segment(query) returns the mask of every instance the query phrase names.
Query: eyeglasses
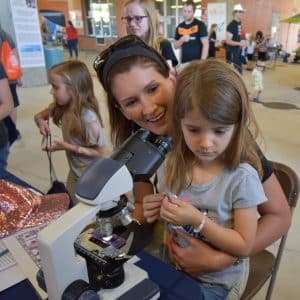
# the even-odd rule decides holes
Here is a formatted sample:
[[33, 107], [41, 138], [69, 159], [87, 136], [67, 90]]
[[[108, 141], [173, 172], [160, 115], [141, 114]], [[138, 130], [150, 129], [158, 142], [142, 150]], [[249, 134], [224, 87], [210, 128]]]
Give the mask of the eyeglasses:
[[121, 18], [124, 23], [129, 24], [132, 22], [130, 21], [134, 21], [136, 24], [140, 24], [141, 23], [143, 18], [147, 18], [149, 16], [125, 16], [127, 17], [123, 17]]

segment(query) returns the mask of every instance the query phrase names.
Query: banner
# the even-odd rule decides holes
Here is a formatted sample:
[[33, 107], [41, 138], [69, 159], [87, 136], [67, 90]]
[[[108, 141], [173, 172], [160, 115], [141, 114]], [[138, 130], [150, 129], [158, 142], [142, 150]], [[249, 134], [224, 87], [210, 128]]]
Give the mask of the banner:
[[207, 6], [207, 18], [208, 18], [207, 22], [208, 26], [207, 25], [208, 33], [212, 24], [217, 24], [216, 36], [218, 41], [221, 41], [226, 39], [226, 33], [227, 21], [226, 17], [227, 13], [226, 7], [226, 3], [208, 3]]
[[10, 0], [12, 16], [19, 53], [20, 60], [22, 68], [27, 68], [34, 67], [45, 66], [45, 62], [44, 58], [43, 47], [41, 36], [39, 19], [36, 4], [36, 0], [22, 0], [24, 1], [16, 0]]

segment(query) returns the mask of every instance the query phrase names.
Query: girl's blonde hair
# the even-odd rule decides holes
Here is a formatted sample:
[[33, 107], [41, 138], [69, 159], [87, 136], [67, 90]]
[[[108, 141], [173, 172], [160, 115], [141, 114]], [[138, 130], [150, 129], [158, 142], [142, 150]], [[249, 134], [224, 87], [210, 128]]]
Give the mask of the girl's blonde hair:
[[191, 111], [195, 110], [204, 115], [207, 120], [221, 124], [228, 125], [235, 125], [234, 133], [230, 142], [224, 154], [224, 158], [225, 166], [230, 169], [234, 169], [242, 162], [249, 162], [262, 176], [262, 166], [257, 152], [255, 140], [258, 134], [258, 127], [251, 109], [245, 84], [239, 74], [235, 71], [233, 67], [221, 61], [215, 60], [195, 61], [185, 68], [179, 75], [176, 87], [174, 104], [173, 127], [174, 147], [167, 160], [166, 165], [166, 184], [173, 191], [178, 193], [189, 186], [191, 182], [192, 167], [195, 161], [195, 156], [186, 145], [181, 128], [181, 120]]
[[61, 77], [62, 81], [66, 86], [71, 95], [71, 99], [68, 104], [62, 106], [55, 104], [53, 115], [53, 122], [60, 127], [61, 125], [63, 115], [65, 115], [67, 119], [66, 126], [67, 140], [70, 141], [75, 137], [85, 139], [86, 137], [85, 129], [81, 119], [81, 113], [83, 109], [89, 109], [95, 112], [100, 122], [101, 126], [103, 126], [102, 119], [99, 110], [99, 105], [94, 93], [93, 82], [89, 71], [86, 65], [79, 61], [65, 61], [57, 64], [51, 67], [50, 74], [54, 74]]
[[[164, 39], [162, 35], [159, 31], [159, 23], [154, 1], [152, 0], [129, 0], [125, 5], [125, 10], [127, 6], [128, 5], [132, 3], [136, 3], [140, 5], [144, 11], [145, 15], [146, 17], [147, 15], [148, 27], [149, 25], [148, 33], [146, 38], [147, 39], [143, 41], [156, 50], [160, 52], [160, 42]], [[128, 34], [132, 34], [129, 29], [127, 25], [127, 32]]]

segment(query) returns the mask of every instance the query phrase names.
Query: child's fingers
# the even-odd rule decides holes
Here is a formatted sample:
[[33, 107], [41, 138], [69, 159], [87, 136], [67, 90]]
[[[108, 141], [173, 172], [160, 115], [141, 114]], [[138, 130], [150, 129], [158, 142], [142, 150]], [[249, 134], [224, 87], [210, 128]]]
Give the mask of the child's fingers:
[[150, 223], [151, 223], [158, 219], [160, 215], [160, 208], [156, 208], [158, 209], [146, 210], [144, 210], [144, 216], [149, 224]]
[[151, 209], [156, 207], [160, 207], [162, 202], [163, 196], [160, 194], [152, 194], [154, 195], [149, 195], [144, 197], [143, 200], [143, 205], [144, 209]]
[[174, 206], [178, 206], [176, 207], [180, 206], [180, 202], [182, 202], [178, 199], [173, 197], [167, 197], [164, 199], [164, 203], [165, 202]]
[[[175, 218], [176, 220], [176, 215], [174, 213], [170, 208], [170, 210], [163, 205], [162, 205], [160, 210], [160, 214], [161, 218], [162, 218], [166, 221], [171, 223], [175, 223], [176, 222]], [[170, 207], [170, 204], [169, 205]]]
[[148, 217], [146, 219], [147, 223], [152, 223], [158, 219], [159, 217], [159, 215], [154, 215], [156, 216]]

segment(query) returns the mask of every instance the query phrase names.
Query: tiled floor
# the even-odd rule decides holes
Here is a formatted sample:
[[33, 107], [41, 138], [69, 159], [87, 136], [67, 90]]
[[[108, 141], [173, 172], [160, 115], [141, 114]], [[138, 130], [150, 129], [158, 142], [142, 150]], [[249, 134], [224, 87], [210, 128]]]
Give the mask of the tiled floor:
[[[265, 105], [253, 103], [253, 108], [263, 134], [263, 148], [268, 158], [285, 163], [294, 168], [300, 177], [300, 90], [294, 89], [300, 86], [300, 65], [278, 63], [275, 69], [267, 68], [265, 74], [265, 89], [262, 95], [262, 100]], [[50, 101], [50, 86], [28, 88], [19, 88], [18, 91], [21, 102], [18, 112], [18, 127], [22, 134], [22, 139], [13, 145], [9, 159], [9, 170], [42, 191], [46, 191], [50, 186], [46, 153], [41, 151], [41, 137], [33, 121], [33, 114], [45, 107]], [[273, 296], [274, 300], [288, 299], [293, 300], [300, 299], [300, 289], [299, 280], [300, 270], [300, 241], [299, 237], [300, 219], [300, 204], [294, 214], [293, 223], [291, 228]], [[54, 153], [54, 161], [59, 179], [65, 180], [68, 168], [64, 153]], [[105, 105], [103, 92], [95, 76], [93, 76], [97, 96], [100, 102], [102, 115], [106, 124], [108, 119]], [[81, 53], [80, 58], [86, 62], [90, 69], [94, 53]], [[250, 72], [245, 71], [243, 76], [250, 90]], [[261, 292], [254, 299], [264, 299], [265, 292]], [[54, 135], [60, 136], [60, 131], [53, 126]], [[105, 132], [109, 133], [108, 124]], [[277, 249], [275, 244], [272, 249]]]

